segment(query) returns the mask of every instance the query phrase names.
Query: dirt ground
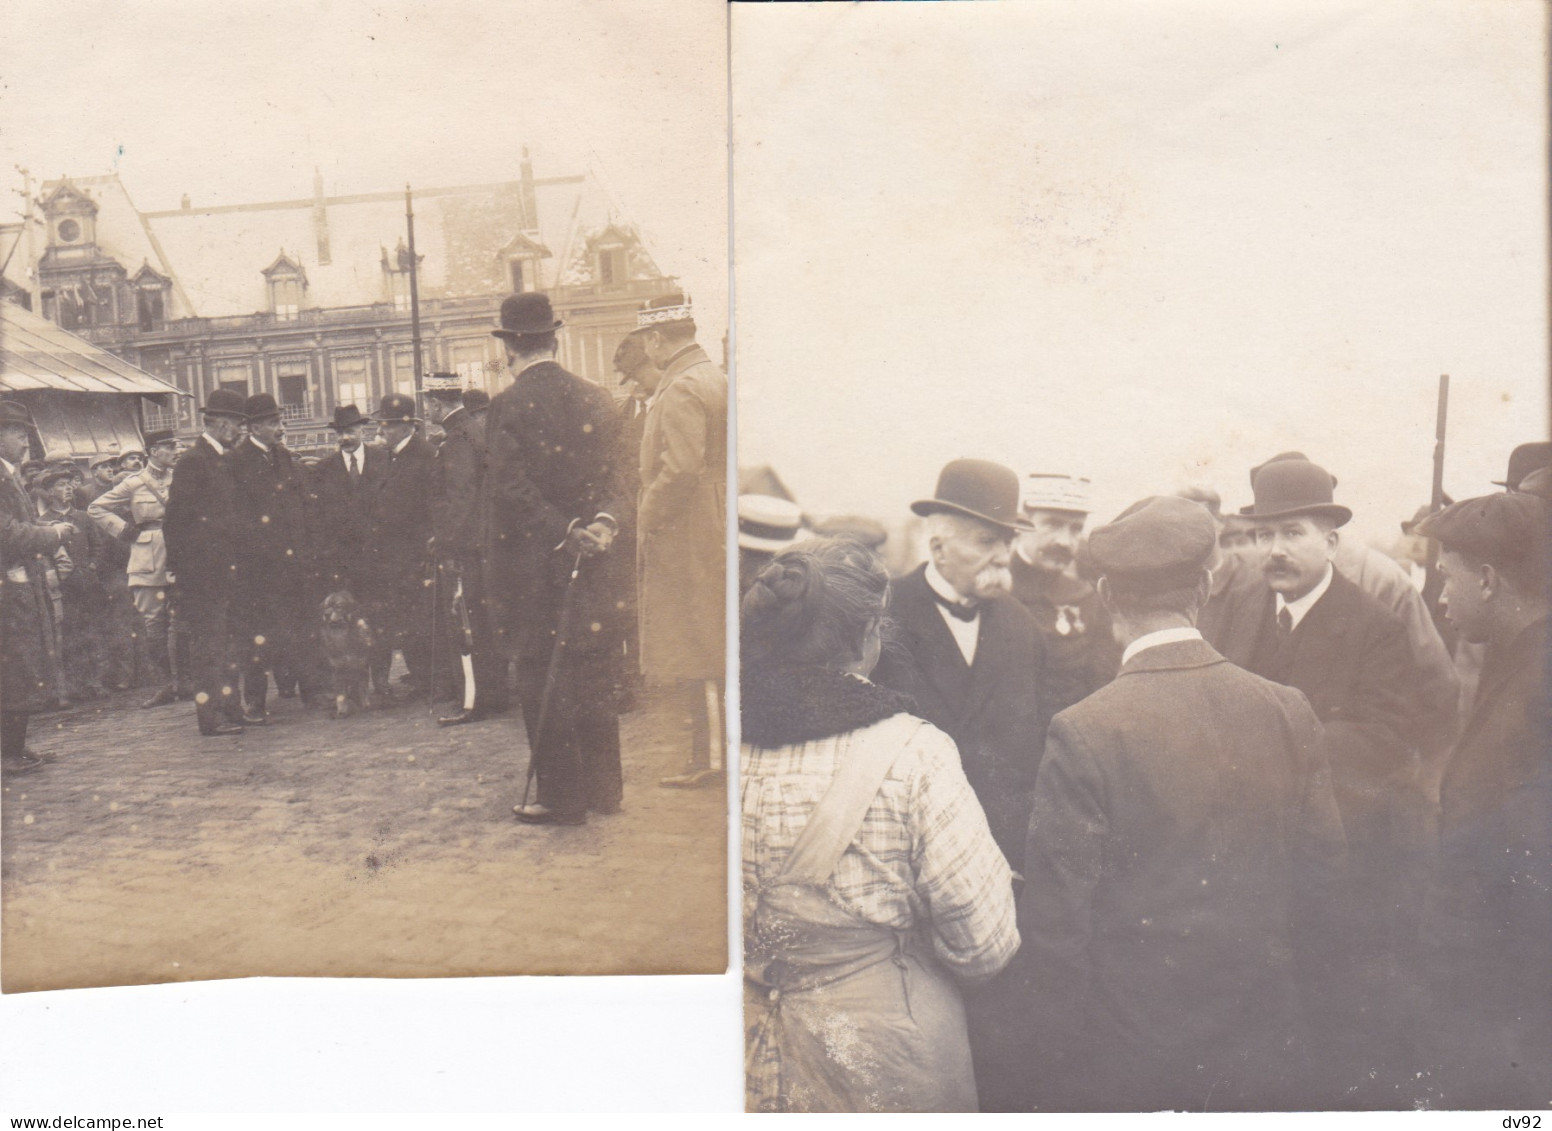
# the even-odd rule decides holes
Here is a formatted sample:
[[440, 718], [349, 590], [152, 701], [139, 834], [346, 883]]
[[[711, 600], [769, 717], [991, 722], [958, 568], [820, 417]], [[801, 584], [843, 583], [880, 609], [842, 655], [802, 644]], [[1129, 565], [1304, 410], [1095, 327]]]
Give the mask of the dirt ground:
[[0, 974], [5, 992], [259, 975], [404, 976], [722, 972], [727, 965], [726, 796], [722, 790], [669, 791], [656, 782], [683, 767], [684, 747], [674, 722], [649, 709], [623, 717], [625, 809], [579, 827], [524, 826], [511, 815], [523, 792], [527, 750], [519, 712], [464, 727], [439, 729], [421, 701], [336, 722], [294, 700], [271, 699], [271, 724], [228, 739], [198, 736], [190, 703], [140, 711], [142, 691], [32, 720], [28, 746], [58, 758], [33, 774], [6, 779], [0, 809]]

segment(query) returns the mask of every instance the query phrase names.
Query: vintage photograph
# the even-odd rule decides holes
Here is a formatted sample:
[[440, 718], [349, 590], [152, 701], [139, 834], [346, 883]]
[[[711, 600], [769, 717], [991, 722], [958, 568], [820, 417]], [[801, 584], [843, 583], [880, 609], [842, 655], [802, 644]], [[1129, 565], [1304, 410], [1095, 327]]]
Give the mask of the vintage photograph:
[[737, 4], [732, 13], [741, 700], [740, 795], [746, 1106], [751, 1111], [1364, 1111], [1544, 1109], [1552, 1095], [1552, 788], [1546, 687], [1549, 533], [1545, 6], [1359, 2], [1310, 4]]
[[726, 12], [720, 3], [153, 5], [135, 12], [87, 3], [22, 5], [1, 52], [0, 474], [3, 638], [0, 980], [6, 993], [268, 975], [405, 977], [530, 974], [721, 974], [729, 963], [724, 689], [728, 366]]

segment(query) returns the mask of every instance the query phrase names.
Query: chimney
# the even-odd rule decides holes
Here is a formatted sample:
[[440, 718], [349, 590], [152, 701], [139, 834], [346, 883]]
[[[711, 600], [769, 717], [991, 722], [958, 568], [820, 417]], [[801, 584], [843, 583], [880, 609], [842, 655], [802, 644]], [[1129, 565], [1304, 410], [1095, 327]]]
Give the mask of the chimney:
[[323, 191], [323, 177], [316, 166], [313, 184], [313, 223], [317, 248], [317, 258], [319, 265], [330, 265], [331, 259], [326, 208]]

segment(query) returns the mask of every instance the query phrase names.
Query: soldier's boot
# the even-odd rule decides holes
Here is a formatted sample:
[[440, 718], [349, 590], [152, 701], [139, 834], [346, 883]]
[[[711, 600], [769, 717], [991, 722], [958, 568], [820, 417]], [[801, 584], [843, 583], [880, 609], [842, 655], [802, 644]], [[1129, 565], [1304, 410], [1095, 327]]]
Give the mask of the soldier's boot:
[[158, 689], [152, 696], [141, 704], [142, 709], [149, 709], [169, 704], [176, 701], [178, 697], [174, 674], [174, 658], [170, 645], [169, 621], [165, 614], [143, 622], [146, 652], [156, 678]]

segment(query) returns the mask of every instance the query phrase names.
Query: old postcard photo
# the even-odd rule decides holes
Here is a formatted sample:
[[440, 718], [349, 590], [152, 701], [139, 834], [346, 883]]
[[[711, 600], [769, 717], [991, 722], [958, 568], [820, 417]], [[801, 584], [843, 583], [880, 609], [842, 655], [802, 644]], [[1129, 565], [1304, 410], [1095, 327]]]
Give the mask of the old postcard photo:
[[4, 444], [3, 986], [6, 992], [264, 975], [718, 974], [727, 968], [724, 563], [727, 374], [726, 11], [720, 4], [539, 4], [154, 5], [133, 14], [91, 2], [13, 9], [4, 50], [0, 415]]
[[738, 5], [732, 11], [738, 434], [746, 1099], [749, 1110], [1370, 1111], [1546, 1107], [1552, 1070], [1552, 787], [1546, 725], [1548, 530], [1545, 10], [1539, 3]]

